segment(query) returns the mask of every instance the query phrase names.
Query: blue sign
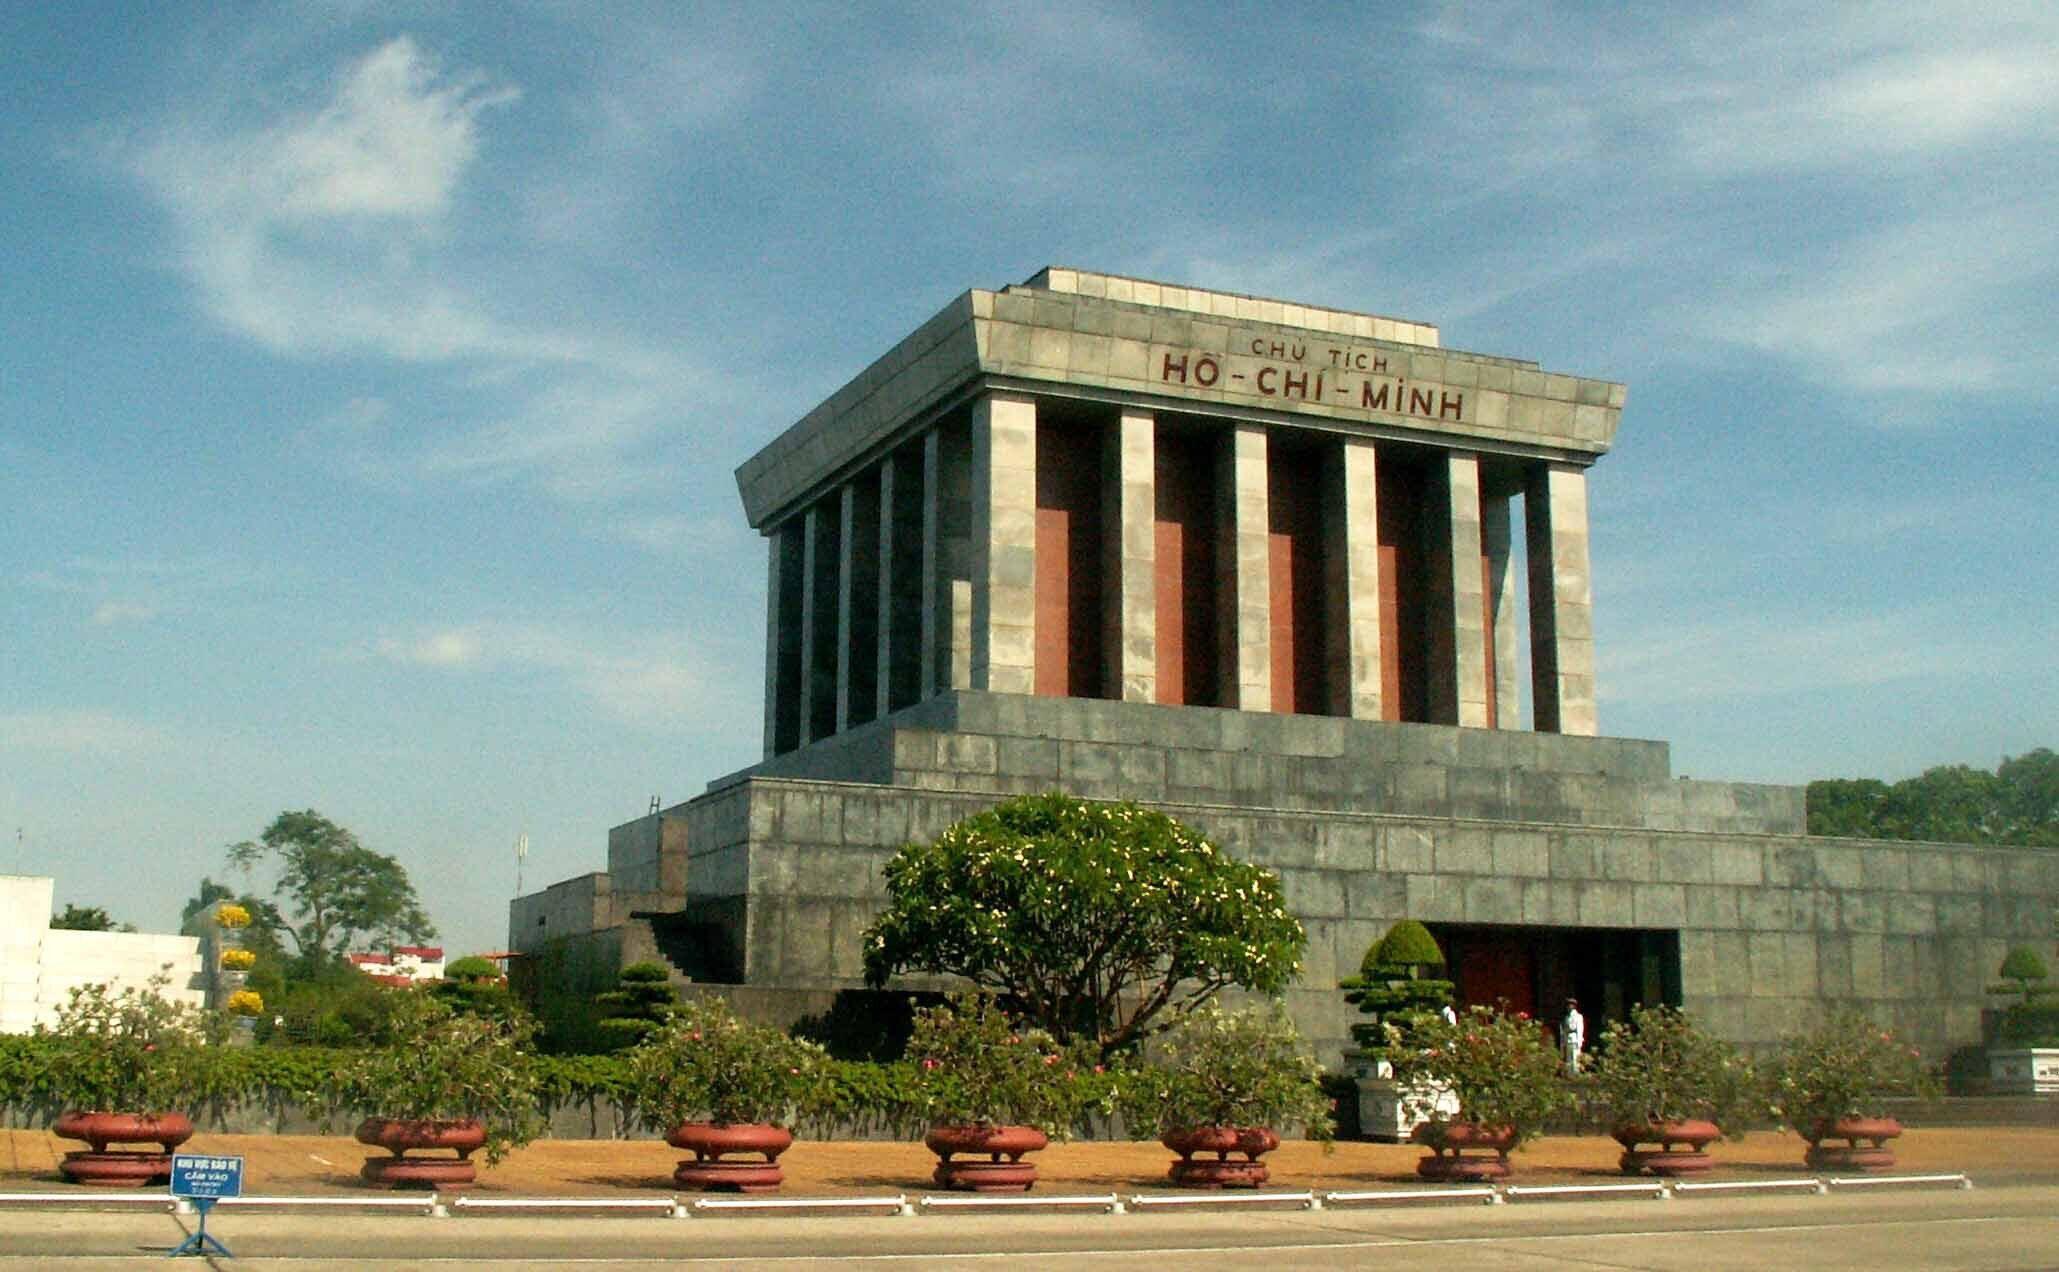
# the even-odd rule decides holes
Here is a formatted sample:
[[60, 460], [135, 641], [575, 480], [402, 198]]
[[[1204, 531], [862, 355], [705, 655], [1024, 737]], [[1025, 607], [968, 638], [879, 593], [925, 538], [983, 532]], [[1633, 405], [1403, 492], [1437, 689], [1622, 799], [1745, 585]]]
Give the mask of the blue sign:
[[208, 1213], [218, 1199], [240, 1197], [244, 1163], [241, 1156], [213, 1156], [193, 1154], [174, 1154], [172, 1161], [170, 1191], [173, 1196], [191, 1199], [199, 1216], [198, 1228], [169, 1253], [171, 1257], [206, 1256], [210, 1253], [233, 1257], [225, 1245], [205, 1231]]
[[211, 1199], [240, 1196], [245, 1158], [238, 1156], [214, 1156], [191, 1154], [174, 1154], [172, 1161], [170, 1192], [174, 1196]]

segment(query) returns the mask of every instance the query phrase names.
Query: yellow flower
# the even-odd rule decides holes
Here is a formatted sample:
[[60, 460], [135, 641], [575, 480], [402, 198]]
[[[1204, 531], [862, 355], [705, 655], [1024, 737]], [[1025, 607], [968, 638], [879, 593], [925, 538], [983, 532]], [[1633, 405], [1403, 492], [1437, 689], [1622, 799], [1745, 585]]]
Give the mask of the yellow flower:
[[239, 948], [230, 948], [222, 951], [220, 961], [222, 968], [232, 970], [247, 970], [254, 966], [256, 959], [255, 953], [251, 950]]
[[257, 992], [245, 989], [230, 995], [225, 1005], [230, 1013], [238, 1016], [253, 1017], [261, 1013], [264, 1008], [263, 998]]
[[251, 917], [247, 909], [234, 903], [222, 903], [216, 910], [216, 922], [223, 928], [242, 928], [250, 923]]

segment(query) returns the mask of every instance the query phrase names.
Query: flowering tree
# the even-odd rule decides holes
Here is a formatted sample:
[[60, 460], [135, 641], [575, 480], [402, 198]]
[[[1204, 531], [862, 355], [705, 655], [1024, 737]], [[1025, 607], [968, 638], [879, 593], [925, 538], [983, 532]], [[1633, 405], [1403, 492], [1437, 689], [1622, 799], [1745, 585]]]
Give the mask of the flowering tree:
[[[1568, 1104], [1569, 1094], [1558, 1053], [1539, 1025], [1525, 1013], [1508, 1014], [1483, 1006], [1472, 1006], [1452, 1024], [1437, 1016], [1418, 1022], [1403, 1046], [1394, 1051], [1397, 1075], [1405, 1081], [1450, 1089], [1460, 1105], [1456, 1120], [1484, 1127], [1513, 1129], [1519, 1142], [1531, 1137]], [[1419, 1129], [1417, 1137], [1433, 1144], [1444, 1120], [1427, 1104], [1416, 1112], [1433, 1117], [1429, 1134]]]
[[1081, 1039], [1098, 1045], [1103, 1055], [1132, 1047], [1230, 986], [1278, 994], [1298, 971], [1306, 934], [1286, 908], [1277, 875], [1237, 860], [1175, 819], [1132, 803], [1104, 804], [1051, 793], [1017, 798], [952, 825], [929, 844], [906, 844], [884, 868], [890, 903], [865, 934], [866, 977], [875, 988], [903, 970], [960, 976], [1007, 996], [1028, 1019], [1065, 1043]]

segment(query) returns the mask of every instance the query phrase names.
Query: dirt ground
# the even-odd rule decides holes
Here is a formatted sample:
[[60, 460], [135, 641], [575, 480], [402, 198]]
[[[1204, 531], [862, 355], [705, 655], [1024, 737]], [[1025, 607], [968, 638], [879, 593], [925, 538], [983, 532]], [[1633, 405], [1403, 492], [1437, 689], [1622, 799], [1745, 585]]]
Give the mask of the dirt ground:
[[[668, 1195], [674, 1191], [669, 1172], [681, 1154], [659, 1141], [542, 1140], [481, 1171], [477, 1193], [534, 1196]], [[1898, 1173], [1965, 1172], [1974, 1178], [2059, 1179], [2059, 1127], [1914, 1129], [1894, 1143]], [[369, 1150], [342, 1136], [200, 1134], [181, 1150], [246, 1158], [245, 1193], [313, 1194], [357, 1191], [357, 1169]], [[879, 1194], [927, 1189], [934, 1158], [917, 1142], [798, 1142], [783, 1157], [786, 1196]], [[1354, 1142], [1340, 1143], [1328, 1154], [1317, 1144], [1293, 1140], [1268, 1157], [1274, 1188], [1335, 1190], [1413, 1185], [1420, 1147]], [[1075, 1142], [1054, 1145], [1036, 1155], [1040, 1191], [1123, 1192], [1166, 1187], [1167, 1150], [1154, 1142]], [[1513, 1155], [1514, 1182], [1540, 1184], [1621, 1181], [1615, 1167], [1619, 1148], [1600, 1137], [1549, 1137], [1534, 1141]], [[0, 1190], [21, 1192], [69, 1188], [56, 1168], [64, 1153], [81, 1146], [41, 1131], [0, 1130]], [[1710, 1149], [1718, 1164], [1712, 1180], [1806, 1176], [1798, 1137], [1761, 1131]]]

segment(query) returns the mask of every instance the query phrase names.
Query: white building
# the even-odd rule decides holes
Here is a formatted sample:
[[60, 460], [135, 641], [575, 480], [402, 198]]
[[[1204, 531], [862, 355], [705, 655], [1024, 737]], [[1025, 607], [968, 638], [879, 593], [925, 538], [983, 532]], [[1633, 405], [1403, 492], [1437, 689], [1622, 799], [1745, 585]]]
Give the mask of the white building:
[[363, 973], [389, 984], [402, 985], [441, 979], [444, 971], [444, 950], [439, 946], [398, 946], [387, 952], [354, 952], [346, 955], [346, 960]]
[[203, 1006], [205, 977], [199, 938], [180, 935], [51, 929], [55, 884], [51, 877], [0, 875], [0, 1033], [26, 1033], [39, 1024], [53, 1024], [72, 987], [104, 982], [118, 990], [132, 985], [141, 988], [169, 964], [168, 997], [197, 1006]]

